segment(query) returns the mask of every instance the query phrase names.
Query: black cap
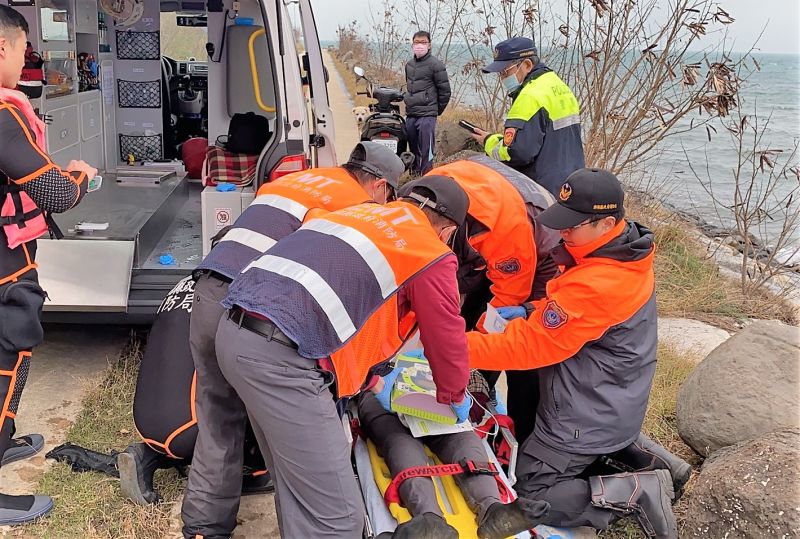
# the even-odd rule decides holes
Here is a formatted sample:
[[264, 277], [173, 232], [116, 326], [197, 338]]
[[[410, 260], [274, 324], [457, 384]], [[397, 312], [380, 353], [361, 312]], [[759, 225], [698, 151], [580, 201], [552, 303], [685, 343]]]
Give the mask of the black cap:
[[405, 165], [401, 159], [392, 151], [385, 146], [378, 143], [367, 141], [357, 143], [351, 154], [347, 164], [355, 166], [367, 173], [382, 179], [386, 179], [389, 185], [396, 190], [398, 187], [400, 177], [406, 169]]
[[537, 54], [536, 48], [533, 39], [522, 37], [513, 37], [497, 44], [494, 50], [494, 61], [483, 69], [483, 73], [500, 73], [514, 63], [534, 56]]
[[463, 224], [469, 207], [469, 199], [466, 193], [457, 182], [448, 176], [429, 175], [407, 183], [400, 189], [398, 196], [402, 198], [409, 198], [423, 206], [427, 206], [443, 216], [449, 219], [459, 226]]
[[562, 230], [574, 227], [589, 219], [615, 214], [619, 212], [624, 212], [624, 194], [621, 184], [615, 175], [608, 171], [594, 168], [583, 168], [572, 173], [561, 187], [556, 203], [540, 214], [538, 220], [542, 225], [555, 230]]

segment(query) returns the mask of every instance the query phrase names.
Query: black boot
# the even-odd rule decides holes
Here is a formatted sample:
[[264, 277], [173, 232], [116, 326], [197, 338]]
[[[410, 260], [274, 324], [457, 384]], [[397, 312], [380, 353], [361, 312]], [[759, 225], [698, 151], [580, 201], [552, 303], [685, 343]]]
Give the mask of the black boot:
[[117, 461], [122, 491], [128, 498], [140, 505], [146, 505], [160, 502], [160, 497], [154, 489], [153, 482], [155, 471], [159, 469], [173, 467], [177, 462], [162, 454], [158, 453], [145, 444], [141, 443], [133, 443], [125, 451], [117, 455]]
[[676, 495], [675, 502], [682, 495], [683, 490], [691, 475], [691, 464], [672, 454], [665, 448], [645, 435], [640, 433], [637, 440], [625, 448], [609, 456], [612, 460], [616, 460], [629, 467], [632, 472], [649, 471], [661, 469], [669, 470], [673, 483], [673, 487]]
[[520, 498], [509, 504], [496, 503], [488, 508], [477, 530], [479, 539], [503, 539], [514, 536], [521, 532], [535, 528], [549, 512], [550, 504], [543, 501]]
[[246, 474], [243, 476], [242, 491], [242, 496], [273, 492], [275, 489], [273, 479], [268, 471], [257, 475], [251, 474]]
[[662, 539], [677, 539], [677, 524], [671, 506], [674, 495], [671, 476], [668, 471], [663, 469], [649, 472], [625, 473], [606, 476], [589, 477], [593, 506], [610, 510], [622, 516], [634, 515], [647, 536]]
[[409, 521], [399, 525], [392, 536], [395, 539], [458, 539], [459, 535], [457, 530], [449, 525], [441, 516], [431, 513], [424, 513], [423, 515], [414, 517]]

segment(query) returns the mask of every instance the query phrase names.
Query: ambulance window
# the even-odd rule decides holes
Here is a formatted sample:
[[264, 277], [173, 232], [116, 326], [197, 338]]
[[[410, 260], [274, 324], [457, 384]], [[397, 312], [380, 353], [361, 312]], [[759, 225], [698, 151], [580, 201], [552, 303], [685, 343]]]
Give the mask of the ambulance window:
[[208, 40], [206, 27], [178, 26], [177, 19], [186, 15], [173, 12], [162, 12], [160, 21], [161, 31], [161, 54], [177, 61], [185, 61], [193, 58], [199, 62], [207, 62], [207, 53], [205, 47]]

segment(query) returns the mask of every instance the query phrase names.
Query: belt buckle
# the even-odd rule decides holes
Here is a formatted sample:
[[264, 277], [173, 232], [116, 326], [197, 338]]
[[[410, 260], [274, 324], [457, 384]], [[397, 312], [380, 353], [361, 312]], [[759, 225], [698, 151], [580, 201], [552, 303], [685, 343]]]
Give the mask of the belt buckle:
[[490, 475], [494, 476], [500, 474], [494, 464], [490, 462], [479, 464], [471, 460], [465, 459], [460, 462], [461, 465], [467, 473], [475, 475]]

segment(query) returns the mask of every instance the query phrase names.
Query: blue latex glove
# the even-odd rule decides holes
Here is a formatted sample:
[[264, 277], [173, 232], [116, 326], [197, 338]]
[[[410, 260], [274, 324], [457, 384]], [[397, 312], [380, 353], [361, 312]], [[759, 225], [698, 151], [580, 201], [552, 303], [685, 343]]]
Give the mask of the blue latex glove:
[[518, 318], [526, 318], [526, 309], [522, 306], [508, 306], [506, 307], [501, 307], [497, 308], [498, 314], [504, 319], [509, 321]]
[[424, 359], [425, 358], [423, 349], [414, 349], [416, 350], [412, 350], [405, 352], [403, 352], [402, 355], [409, 357], [420, 359]]
[[461, 423], [469, 419], [469, 413], [472, 406], [472, 400], [469, 395], [465, 395], [464, 401], [460, 404], [451, 403], [451, 407], [456, 414], [458, 423]]
[[399, 367], [395, 367], [391, 372], [382, 378], [384, 385], [383, 389], [379, 393], [375, 393], [375, 396], [385, 410], [392, 412], [391, 407], [391, 395], [393, 387], [397, 378], [404, 368]]
[[218, 183], [216, 186], [216, 191], [221, 192], [232, 192], [236, 190], [236, 186], [234, 184], [228, 183]]

